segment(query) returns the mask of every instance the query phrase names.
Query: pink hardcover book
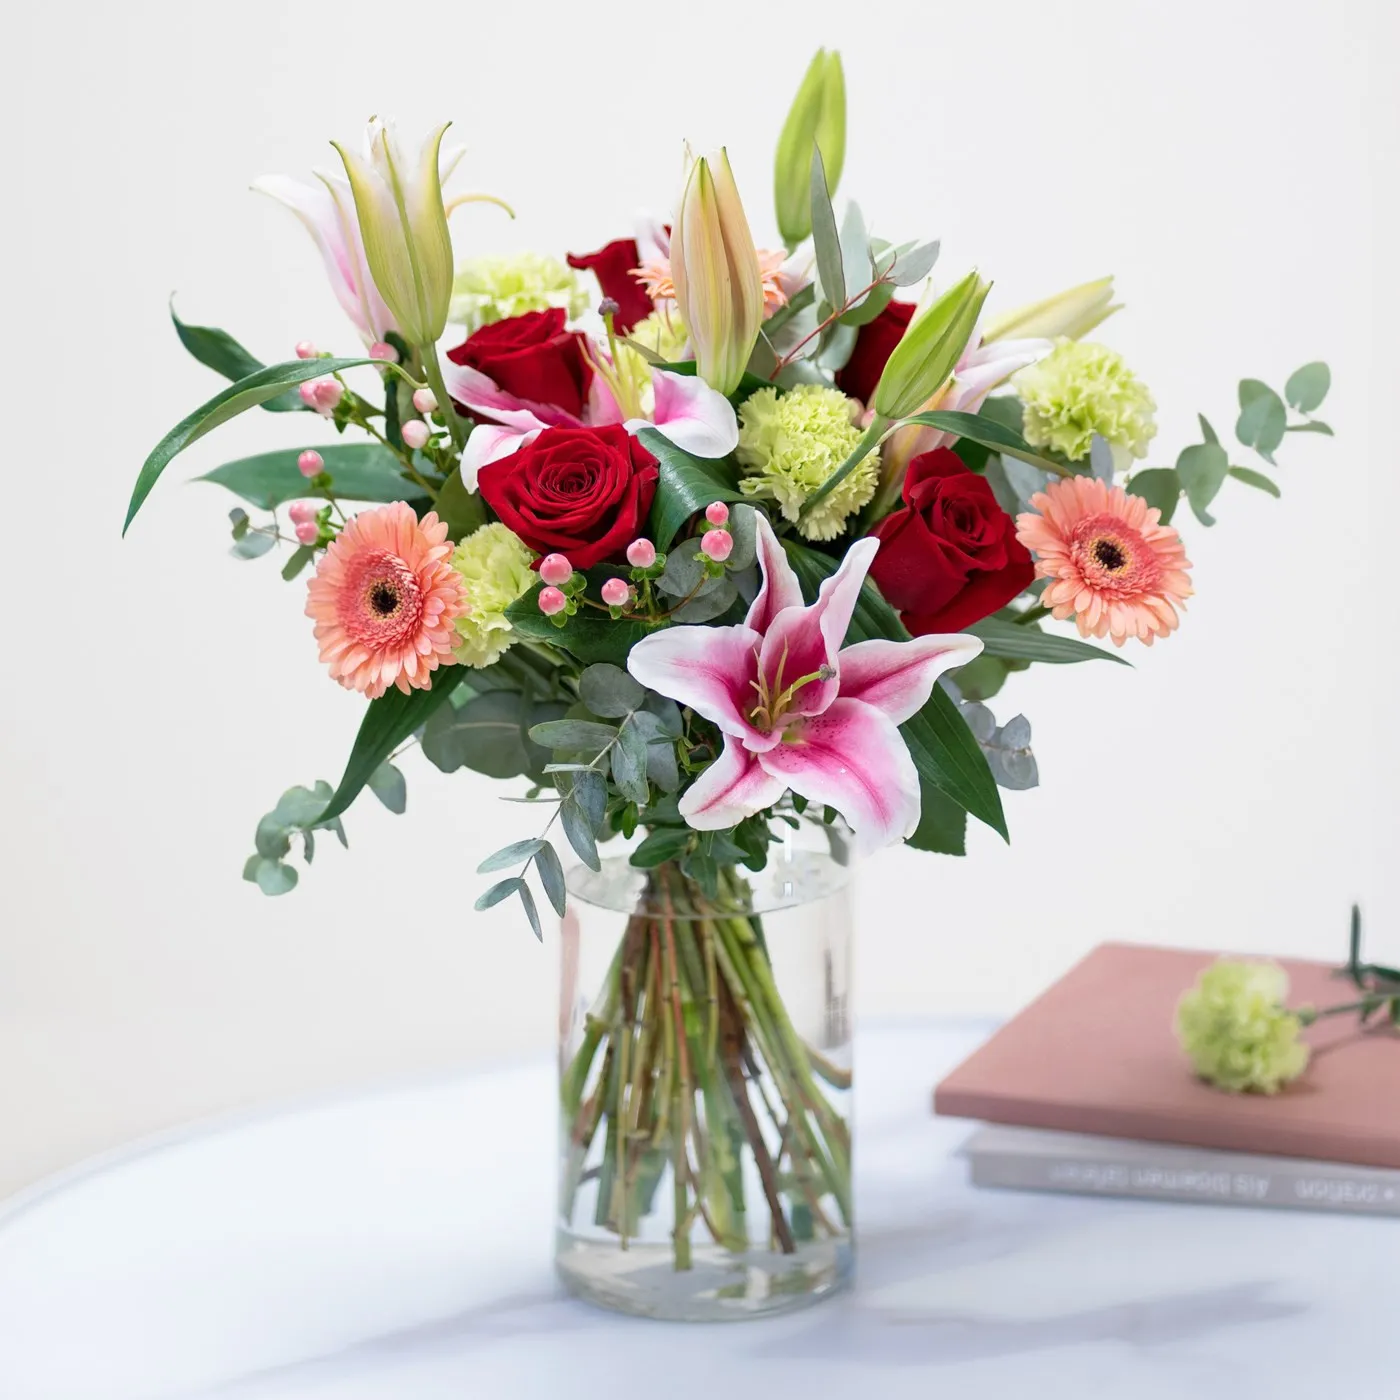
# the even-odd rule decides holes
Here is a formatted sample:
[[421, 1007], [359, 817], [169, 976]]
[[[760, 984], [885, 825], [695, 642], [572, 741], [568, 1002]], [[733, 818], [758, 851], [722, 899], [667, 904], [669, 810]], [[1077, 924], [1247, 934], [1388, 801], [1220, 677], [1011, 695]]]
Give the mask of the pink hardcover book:
[[[1098, 947], [947, 1076], [935, 1089], [934, 1108], [938, 1114], [1063, 1131], [1400, 1169], [1400, 1034], [1387, 1023], [1361, 1028], [1352, 1014], [1323, 1020], [1303, 1033], [1313, 1049], [1312, 1063], [1303, 1077], [1274, 1096], [1228, 1094], [1198, 1082], [1174, 1036], [1175, 1003], [1215, 954], [1111, 943]], [[1288, 1005], [1332, 1005], [1353, 999], [1354, 988], [1325, 964], [1279, 959], [1292, 981]]]

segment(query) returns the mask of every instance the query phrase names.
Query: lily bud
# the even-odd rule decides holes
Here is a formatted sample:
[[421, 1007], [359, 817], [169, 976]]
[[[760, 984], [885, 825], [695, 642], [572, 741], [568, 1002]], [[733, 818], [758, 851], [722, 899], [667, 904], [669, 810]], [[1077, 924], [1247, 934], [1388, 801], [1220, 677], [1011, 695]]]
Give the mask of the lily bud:
[[975, 329], [989, 287], [974, 270], [914, 319], [888, 360], [872, 399], [876, 415], [888, 420], [902, 419], [920, 411], [952, 374]]
[[439, 159], [445, 124], [426, 137], [415, 161], [409, 160], [390, 127], [377, 119], [369, 124], [366, 153], [354, 155], [335, 142], [349, 179], [366, 258], [377, 289], [406, 340], [417, 347], [432, 347], [445, 330], [452, 293], [453, 256], [442, 192]]
[[839, 53], [822, 49], [815, 55], [797, 93], [779, 138], [775, 164], [775, 200], [778, 229], [790, 250], [811, 234], [811, 176], [813, 144], [820, 149], [830, 193], [834, 196], [844, 163], [846, 128], [846, 112], [844, 76]]
[[1078, 339], [1086, 335], [1121, 307], [1113, 303], [1113, 280], [1111, 276], [1077, 286], [1052, 297], [1024, 306], [991, 319], [984, 331], [983, 343], [1009, 338]]
[[670, 261], [677, 305], [695, 351], [698, 376], [725, 396], [738, 387], [759, 334], [764, 312], [762, 274], [757, 252], [725, 151], [711, 159], [698, 159], [692, 167], [671, 235]]

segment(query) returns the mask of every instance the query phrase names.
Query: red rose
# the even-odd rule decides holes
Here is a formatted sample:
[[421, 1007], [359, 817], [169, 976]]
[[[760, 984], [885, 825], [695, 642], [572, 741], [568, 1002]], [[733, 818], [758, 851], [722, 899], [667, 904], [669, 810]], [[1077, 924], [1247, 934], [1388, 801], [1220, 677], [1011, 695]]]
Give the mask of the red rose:
[[461, 345], [447, 352], [451, 362], [478, 370], [505, 392], [533, 403], [557, 406], [577, 418], [582, 415], [593, 373], [583, 350], [585, 336], [565, 330], [566, 314], [562, 308], [553, 308], [501, 320], [481, 327]]
[[496, 515], [532, 549], [543, 555], [558, 550], [579, 570], [615, 556], [621, 557], [628, 544], [643, 534], [658, 479], [657, 460], [618, 424], [597, 428], [551, 427], [511, 455], [480, 468], [479, 493]]
[[1014, 520], [999, 506], [987, 481], [969, 469], [952, 449], [942, 448], [912, 458], [903, 485], [904, 507], [882, 520], [872, 533], [882, 541], [870, 572], [888, 602], [901, 612], [904, 624], [913, 635], [956, 631], [986, 617], [1011, 601], [1033, 581], [1034, 567], [1029, 551], [1016, 540]]
[[576, 269], [593, 271], [597, 277], [603, 296], [616, 302], [619, 308], [614, 319], [615, 327], [626, 334], [637, 323], [652, 314], [654, 306], [644, 287], [631, 273], [640, 267], [640, 253], [635, 239], [617, 239], [595, 252], [585, 255], [568, 254], [568, 265]]
[[868, 405], [890, 356], [902, 337], [917, 308], [913, 303], [891, 301], [873, 320], [859, 328], [854, 350], [848, 362], [835, 376], [837, 386], [845, 393]]

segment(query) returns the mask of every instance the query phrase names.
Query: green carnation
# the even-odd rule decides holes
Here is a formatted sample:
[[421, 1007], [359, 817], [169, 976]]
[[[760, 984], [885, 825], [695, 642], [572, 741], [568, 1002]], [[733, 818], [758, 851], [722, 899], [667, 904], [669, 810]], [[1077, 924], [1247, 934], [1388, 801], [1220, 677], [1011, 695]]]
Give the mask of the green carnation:
[[1200, 1077], [1226, 1091], [1274, 1093], [1303, 1072], [1309, 1060], [1309, 1048], [1298, 1039], [1303, 1021], [1284, 1006], [1289, 981], [1283, 969], [1272, 963], [1220, 959], [1201, 973], [1195, 986], [1182, 997], [1177, 1009], [1175, 1033]]
[[1116, 352], [1100, 344], [1062, 339], [1047, 357], [1017, 374], [1014, 383], [1024, 406], [1023, 436], [1034, 447], [1049, 447], [1073, 462], [1088, 457], [1094, 435], [1102, 436], [1123, 457], [1143, 458], [1156, 431], [1154, 398]]
[[449, 318], [473, 331], [484, 325], [526, 313], [558, 307], [564, 309], [571, 320], [586, 311], [589, 299], [572, 269], [555, 258], [529, 252], [482, 258], [465, 262], [456, 270]]
[[781, 395], [775, 387], [758, 390], [741, 405], [738, 458], [746, 473], [739, 486], [744, 494], [774, 500], [787, 520], [797, 522], [799, 533], [809, 539], [830, 540], [840, 534], [848, 517], [869, 502], [878, 487], [879, 453], [873, 450], [806, 517], [799, 520], [802, 505], [849, 457], [864, 436], [854, 420], [860, 408], [839, 390], [821, 385], [801, 384]]
[[456, 620], [455, 624], [461, 639], [454, 652], [459, 662], [479, 669], [493, 664], [512, 643], [513, 628], [504, 615], [506, 608], [529, 590], [538, 579], [530, 567], [534, 555], [508, 527], [500, 523], [488, 523], [458, 544], [450, 562], [466, 584], [468, 607]]

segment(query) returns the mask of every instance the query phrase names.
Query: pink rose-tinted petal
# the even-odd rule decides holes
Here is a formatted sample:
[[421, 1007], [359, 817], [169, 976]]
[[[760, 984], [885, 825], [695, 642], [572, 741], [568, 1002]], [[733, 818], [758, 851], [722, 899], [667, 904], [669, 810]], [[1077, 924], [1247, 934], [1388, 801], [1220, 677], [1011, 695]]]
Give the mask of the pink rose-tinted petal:
[[652, 426], [679, 448], [701, 458], [721, 458], [732, 452], [738, 445], [738, 424], [735, 412], [728, 399], [696, 376], [685, 376], [654, 369], [651, 376], [654, 395], [653, 420], [633, 419], [625, 425], [633, 434], [641, 427]]
[[777, 802], [786, 790], [786, 781], [767, 772], [740, 739], [726, 736], [724, 749], [720, 757], [696, 779], [679, 802], [679, 812], [695, 830], [723, 830]]
[[861, 701], [882, 711], [897, 724], [902, 724], [926, 704], [939, 675], [972, 660], [984, 649], [981, 640], [966, 633], [920, 636], [910, 641], [869, 640], [844, 649], [839, 657], [841, 698]]
[[746, 627], [677, 626], [657, 632], [635, 643], [628, 656], [627, 669], [639, 683], [690, 708], [718, 726], [725, 734], [737, 736], [757, 750], [779, 743], [779, 735], [763, 733], [754, 727], [747, 714], [758, 698], [752, 684], [756, 674], [756, 655], [761, 641], [758, 635]]
[[864, 853], [901, 840], [913, 832], [921, 815], [918, 773], [894, 721], [872, 705], [840, 697], [824, 712], [800, 722], [789, 735], [789, 741], [757, 756], [765, 771], [811, 802], [832, 806], [844, 817], [856, 834], [858, 848]]
[[868, 537], [852, 545], [836, 572], [822, 582], [816, 601], [808, 607], [791, 607], [776, 615], [765, 634], [760, 657], [760, 668], [774, 694], [825, 665], [834, 670], [830, 680], [808, 682], [794, 698], [793, 711], [809, 715], [821, 713], [833, 702], [840, 688], [838, 656], [864, 579], [879, 547], [879, 541]]
[[463, 480], [472, 492], [477, 489], [479, 471], [483, 467], [510, 455], [537, 437], [545, 425], [524, 429], [511, 426], [480, 423], [472, 431], [462, 452], [461, 469]]
[[766, 633], [776, 616], [785, 609], [803, 606], [803, 598], [798, 580], [765, 515], [758, 511], [755, 516], [757, 557], [762, 583], [746, 616], [746, 625], [760, 634]]

